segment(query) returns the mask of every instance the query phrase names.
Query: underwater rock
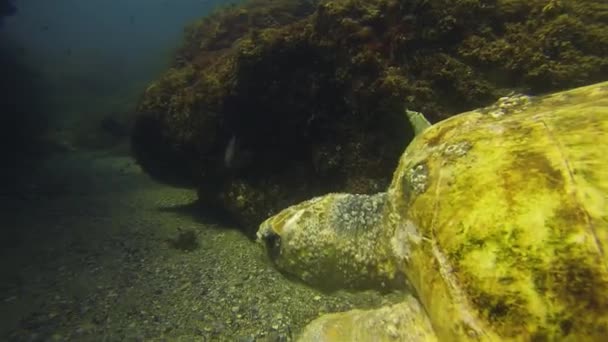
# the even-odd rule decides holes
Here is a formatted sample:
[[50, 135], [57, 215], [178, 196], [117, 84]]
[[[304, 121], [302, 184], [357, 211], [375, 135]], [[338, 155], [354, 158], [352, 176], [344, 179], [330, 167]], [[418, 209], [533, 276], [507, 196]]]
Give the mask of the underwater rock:
[[[403, 303], [370, 311], [352, 311], [320, 317], [309, 325], [300, 336], [300, 341], [394, 340], [437, 341], [603, 341], [608, 327], [608, 260], [605, 251], [608, 246], [608, 158], [605, 153], [608, 147], [608, 81], [550, 95], [532, 98], [518, 110], [499, 116], [492, 116], [492, 107], [460, 114], [427, 128], [405, 150], [386, 193], [363, 197], [349, 194], [328, 194], [287, 208], [262, 223], [257, 234], [277, 268], [315, 286], [348, 287], [384, 288], [389, 281], [400, 282], [402, 287], [413, 290], [423, 309], [408, 296]], [[422, 164], [426, 167], [424, 189], [412, 184], [411, 170]], [[433, 326], [430, 330], [424, 312]]]
[[146, 171], [161, 181], [192, 184], [197, 187], [203, 202], [219, 205], [230, 211], [250, 235], [268, 214], [305, 198], [334, 191], [370, 194], [386, 188], [401, 152], [415, 134], [404, 113], [404, 107], [425, 113], [434, 122], [460, 112], [486, 105], [516, 90], [532, 94], [583, 85], [608, 78], [608, 4], [602, 0], [576, 1], [516, 0], [486, 1], [454, 0], [420, 1], [371, 0], [367, 1], [253, 0], [240, 5], [225, 7], [189, 27], [171, 68], [149, 86], [141, 98], [133, 141], [134, 155]]
[[173, 248], [177, 250], [184, 251], [192, 251], [200, 247], [200, 244], [198, 240], [198, 236], [197, 232], [193, 229], [187, 229], [177, 228], [177, 234], [175, 237], [169, 238], [165, 240], [168, 245]]
[[137, 161], [143, 169], [147, 171], [151, 176], [157, 179], [161, 179], [165, 182], [173, 185], [191, 187], [196, 184], [196, 177], [193, 173], [197, 170], [194, 165], [195, 155], [190, 153], [186, 150], [172, 144], [164, 134], [162, 124], [155, 115], [146, 113], [140, 113], [135, 123], [131, 133], [132, 151], [137, 157]]

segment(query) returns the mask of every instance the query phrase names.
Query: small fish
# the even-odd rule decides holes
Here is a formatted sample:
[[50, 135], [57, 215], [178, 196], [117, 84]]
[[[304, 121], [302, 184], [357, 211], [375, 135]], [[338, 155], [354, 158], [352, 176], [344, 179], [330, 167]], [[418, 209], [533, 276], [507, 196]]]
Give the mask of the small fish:
[[233, 165], [236, 152], [236, 135], [233, 135], [231, 139], [229, 141], [224, 154], [224, 166], [230, 169]]
[[236, 171], [241, 170], [245, 168], [252, 163], [254, 155], [252, 150], [243, 144], [243, 140], [238, 139], [236, 135], [233, 135], [228, 142], [224, 152], [224, 168]]

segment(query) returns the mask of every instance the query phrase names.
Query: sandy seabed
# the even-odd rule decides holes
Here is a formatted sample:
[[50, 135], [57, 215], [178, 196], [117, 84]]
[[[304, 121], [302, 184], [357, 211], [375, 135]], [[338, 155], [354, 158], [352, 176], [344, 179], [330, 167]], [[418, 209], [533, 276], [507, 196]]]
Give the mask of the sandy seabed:
[[[370, 291], [353, 293], [345, 291], [323, 293], [286, 278], [269, 264], [261, 246], [250, 240], [238, 230], [213, 220], [195, 205], [197, 193], [190, 189], [175, 188], [155, 182], [142, 172], [130, 157], [113, 152], [72, 152], [54, 155], [0, 192], [0, 266], [0, 340], [15, 341], [291, 341], [304, 325], [322, 313], [374, 307], [399, 301], [401, 297], [399, 293], [381, 294]], [[191, 251], [176, 249], [166, 240], [176, 238], [180, 230], [194, 231], [197, 237], [198, 247]]]

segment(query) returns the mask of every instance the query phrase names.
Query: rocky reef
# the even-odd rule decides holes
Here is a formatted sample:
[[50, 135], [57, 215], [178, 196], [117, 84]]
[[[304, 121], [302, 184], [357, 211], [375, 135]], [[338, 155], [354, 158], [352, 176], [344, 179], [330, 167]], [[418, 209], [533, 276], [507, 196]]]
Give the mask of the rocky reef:
[[243, 4], [224, 7], [188, 27], [170, 68], [147, 88], [141, 98], [132, 137], [134, 156], [148, 173], [161, 181], [198, 188], [201, 202], [225, 210], [240, 222], [246, 232], [253, 233], [262, 220], [280, 209], [313, 196], [334, 191], [369, 194], [386, 188], [400, 155], [414, 134], [404, 113], [405, 108], [423, 112], [434, 122], [459, 112], [485, 105], [513, 91], [533, 94], [569, 88], [605, 79], [608, 75], [608, 4], [602, 0], [581, 2], [552, 0], [329, 0], [251, 0]]

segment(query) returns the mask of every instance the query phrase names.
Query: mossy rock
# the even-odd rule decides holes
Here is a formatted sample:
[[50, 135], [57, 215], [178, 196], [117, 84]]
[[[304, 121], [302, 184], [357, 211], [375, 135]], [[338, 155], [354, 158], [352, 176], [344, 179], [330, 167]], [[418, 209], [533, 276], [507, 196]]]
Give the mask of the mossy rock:
[[424, 310], [407, 304], [363, 312], [359, 311], [323, 316], [305, 330], [301, 340], [345, 341], [355, 337], [360, 340], [459, 341], [529, 341], [534, 340], [603, 341], [608, 324], [608, 205], [608, 82], [540, 97], [516, 96], [503, 98], [492, 106], [460, 114], [427, 128], [405, 149], [387, 192], [374, 195], [330, 194], [295, 205], [266, 220], [257, 232], [278, 268], [309, 283], [327, 288], [383, 288], [394, 286], [413, 289]]
[[[424, 112], [433, 123], [457, 113], [486, 105], [516, 90], [532, 94], [569, 88], [608, 78], [608, 5], [604, 0], [574, 1], [520, 0], [485, 1], [471, 0], [405, 1], [387, 0], [357, 1], [259, 0], [223, 8], [189, 27], [171, 68], [145, 91], [140, 102], [133, 143], [136, 158], [146, 171], [160, 180], [198, 187], [203, 202], [224, 207], [241, 223], [245, 231], [253, 235], [255, 228], [269, 213], [305, 198], [332, 191], [343, 191], [370, 194], [387, 187], [400, 154], [415, 134], [403, 114], [403, 107]], [[240, 210], [244, 195], [246, 202], [256, 204]], [[235, 193], [236, 188], [248, 190]]]

